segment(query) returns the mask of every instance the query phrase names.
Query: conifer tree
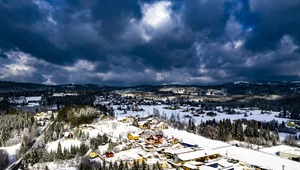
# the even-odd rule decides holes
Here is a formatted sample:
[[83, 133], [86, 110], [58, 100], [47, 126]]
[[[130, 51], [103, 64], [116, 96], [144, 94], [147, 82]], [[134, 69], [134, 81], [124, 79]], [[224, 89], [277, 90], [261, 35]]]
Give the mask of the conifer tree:
[[121, 158], [120, 163], [118, 169], [119, 170], [123, 170], [124, 168], [124, 163], [122, 159]]
[[62, 147], [60, 141], [58, 142], [57, 151], [57, 157], [55, 158], [59, 159], [62, 159], [63, 158]]

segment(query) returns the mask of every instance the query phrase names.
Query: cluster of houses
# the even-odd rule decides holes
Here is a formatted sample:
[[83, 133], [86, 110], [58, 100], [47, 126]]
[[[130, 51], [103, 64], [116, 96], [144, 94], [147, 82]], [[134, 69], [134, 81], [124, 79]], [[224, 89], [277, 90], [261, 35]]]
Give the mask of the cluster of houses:
[[45, 103], [45, 99], [42, 98], [42, 96], [32, 96], [30, 97], [20, 96], [18, 97], [10, 97], [8, 100], [10, 104], [18, 105], [29, 106], [38, 106], [42, 104], [44, 101]]
[[54, 113], [52, 111], [48, 111], [46, 112], [42, 112], [35, 114], [34, 118], [39, 126], [44, 126], [48, 120], [49, 122], [51, 118], [51, 117]]
[[[129, 161], [129, 166], [131, 161], [135, 159], [139, 162], [145, 161], [148, 165], [152, 165], [158, 163], [162, 166], [163, 169], [172, 169], [172, 168], [188, 170], [214, 170], [218, 169], [227, 170], [232, 170], [236, 167], [240, 166], [247, 169], [247, 166], [239, 162], [239, 160], [234, 159], [225, 157], [220, 154], [216, 151], [212, 150], [204, 149], [200, 147], [180, 142], [178, 139], [173, 137], [169, 138], [163, 135], [162, 130], [168, 128], [168, 124], [165, 122], [160, 122], [153, 118], [148, 118], [147, 120], [138, 122], [138, 126], [142, 131], [138, 133], [129, 133], [127, 137], [134, 145], [138, 145], [140, 149], [138, 152], [127, 157], [122, 157], [123, 161]], [[123, 119], [119, 121], [125, 123], [134, 122], [136, 119], [136, 117], [128, 116]], [[109, 160], [115, 156], [113, 152], [111, 153], [105, 153], [105, 157]]]

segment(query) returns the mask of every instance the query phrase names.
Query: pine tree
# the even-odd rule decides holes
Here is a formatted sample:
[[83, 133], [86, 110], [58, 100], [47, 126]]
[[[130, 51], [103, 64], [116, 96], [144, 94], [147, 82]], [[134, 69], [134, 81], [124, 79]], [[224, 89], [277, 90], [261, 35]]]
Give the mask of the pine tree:
[[113, 165], [113, 169], [116, 170], [118, 170], [118, 165], [116, 161], [115, 161]]
[[124, 163], [122, 159], [121, 158], [120, 163], [118, 169], [119, 170], [123, 170], [124, 168]]
[[159, 163], [158, 161], [156, 164], [158, 170], [162, 170], [162, 168], [160, 164]]
[[114, 170], [114, 168], [112, 162], [109, 162], [109, 170]]
[[60, 141], [59, 141], [57, 149], [57, 159], [62, 159], [63, 158], [62, 147]]
[[242, 124], [239, 120], [237, 128], [238, 137], [237, 135], [239, 141], [244, 141], [244, 133]]
[[106, 161], [104, 160], [102, 164], [102, 170], [106, 170]]
[[124, 170], [129, 170], [129, 167], [127, 161], [126, 161], [124, 166]]
[[147, 170], [147, 165], [144, 159], [142, 162], [142, 170]]

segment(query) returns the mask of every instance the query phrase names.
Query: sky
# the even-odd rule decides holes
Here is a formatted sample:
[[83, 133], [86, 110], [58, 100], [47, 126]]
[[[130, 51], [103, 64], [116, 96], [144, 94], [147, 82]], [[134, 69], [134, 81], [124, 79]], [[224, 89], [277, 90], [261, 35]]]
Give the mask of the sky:
[[170, 84], [192, 84], [196, 85], [219, 84], [235, 81], [291, 81], [300, 79], [300, 0], [163, 0], [21, 0], [0, 0], [0, 80], [7, 81], [28, 82], [48, 84], [89, 83], [104, 85]]

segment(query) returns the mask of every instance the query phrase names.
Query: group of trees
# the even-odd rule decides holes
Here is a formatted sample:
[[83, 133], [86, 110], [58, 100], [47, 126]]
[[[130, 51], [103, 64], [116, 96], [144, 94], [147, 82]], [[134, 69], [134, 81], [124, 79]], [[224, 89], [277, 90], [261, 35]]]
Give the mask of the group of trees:
[[[265, 145], [271, 146], [279, 144], [279, 138], [278, 131], [276, 125], [279, 125], [275, 121], [271, 123], [269, 122], [261, 122], [253, 120], [245, 121], [247, 122], [242, 122], [242, 120], [237, 120], [232, 122], [229, 118], [218, 122], [211, 120], [204, 122], [200, 123], [196, 128], [197, 133], [201, 135], [209, 138], [214, 139], [225, 141], [235, 140], [248, 142], [252, 144]], [[244, 129], [243, 124], [245, 127]]]
[[94, 106], [96, 107], [95, 108], [99, 110], [103, 115], [109, 115], [111, 117], [115, 117], [115, 113], [113, 108], [111, 107], [109, 107], [105, 104], [98, 104]]
[[101, 135], [99, 134], [98, 133], [97, 137], [93, 138], [90, 139], [90, 143], [91, 149], [98, 149], [96, 148], [100, 145], [106, 144], [108, 142], [108, 138], [106, 134]]
[[37, 164], [35, 163], [51, 162], [59, 160], [64, 160], [71, 159], [77, 157], [75, 156], [80, 157], [85, 155], [89, 149], [89, 147], [83, 143], [78, 147], [72, 145], [70, 148], [71, 149], [63, 148], [62, 148], [61, 144], [59, 141], [57, 148], [57, 150], [55, 151], [48, 152], [45, 148], [41, 147], [36, 148], [32, 150], [29, 154], [25, 155], [24, 160], [26, 163], [30, 163], [32, 165]]
[[[277, 145], [280, 141], [278, 133], [278, 128], [282, 128], [283, 125], [274, 120], [269, 122], [263, 122], [252, 120], [241, 119], [233, 121], [229, 119], [219, 120], [221, 121], [215, 121], [215, 119], [206, 121], [196, 125], [194, 120], [190, 117], [188, 121], [181, 121], [179, 115], [172, 114], [170, 118], [164, 119], [172, 126], [180, 130], [186, 130], [189, 132], [196, 134], [212, 139], [224, 141], [236, 140], [240, 141], [244, 141], [248, 142], [252, 144], [265, 145], [271, 146], [273, 145]], [[165, 118], [163, 115], [158, 118]]]
[[84, 95], [72, 96], [56, 97], [48, 96], [46, 97], [48, 105], [58, 104], [59, 105], [88, 105], [92, 104], [95, 100], [95, 96], [91, 94], [82, 94]]
[[104, 160], [102, 164], [100, 162], [90, 161], [88, 158], [84, 157], [81, 162], [79, 166], [79, 170], [162, 170], [162, 169], [161, 165], [157, 162], [157, 163], [150, 166], [143, 160], [140, 164], [137, 160], [134, 160], [132, 165], [128, 165], [130, 164], [126, 161], [120, 160], [120, 162], [107, 162]]
[[88, 124], [92, 122], [97, 116], [97, 112], [96, 111], [93, 107], [87, 106], [76, 106], [70, 107], [72, 106], [67, 106], [59, 110], [56, 121], [59, 122], [63, 122], [70, 123], [71, 127], [80, 126], [78, 125], [84, 124]]
[[18, 143], [22, 140], [22, 136], [27, 136], [31, 139], [33, 139], [37, 134], [37, 126], [34, 120], [34, 118], [32, 114], [25, 113], [19, 112], [14, 112], [16, 113], [6, 115], [2, 115], [0, 118], [0, 147], [3, 146], [10, 146]]

